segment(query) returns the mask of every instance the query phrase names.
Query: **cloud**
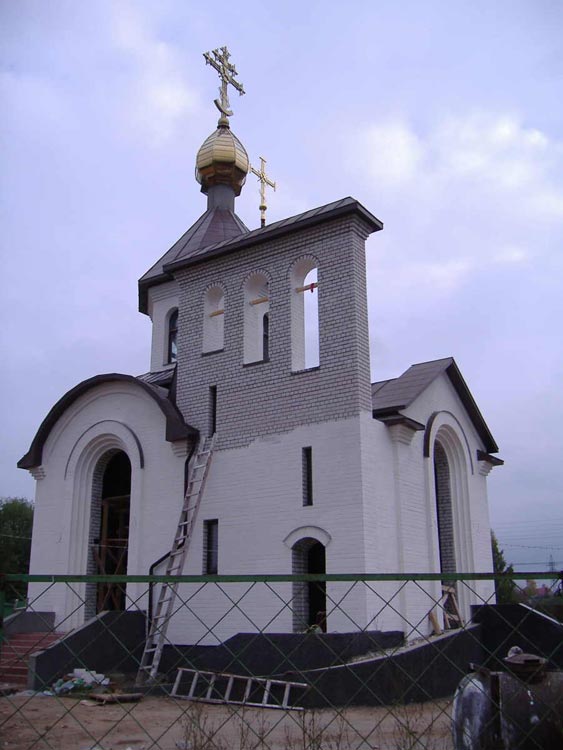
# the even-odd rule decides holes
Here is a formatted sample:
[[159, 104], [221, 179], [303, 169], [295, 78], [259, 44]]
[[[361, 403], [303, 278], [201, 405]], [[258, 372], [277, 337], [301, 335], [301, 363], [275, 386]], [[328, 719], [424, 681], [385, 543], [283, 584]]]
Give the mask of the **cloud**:
[[525, 248], [514, 245], [507, 245], [507, 246], [499, 248], [498, 252], [491, 259], [498, 264], [505, 264], [509, 265], [516, 264], [520, 264], [526, 262], [530, 257], [530, 252]]
[[133, 82], [128, 91], [125, 116], [128, 128], [133, 120], [153, 145], [160, 146], [170, 141], [178, 131], [186, 115], [199, 111], [200, 103], [196, 90], [188, 85], [184, 70], [186, 66], [177, 49], [158, 38], [148, 19], [141, 14], [140, 7], [126, 1], [112, 6], [111, 25], [112, 41], [116, 48], [130, 57], [135, 63]]
[[406, 123], [395, 121], [368, 126], [360, 139], [362, 150], [367, 157], [366, 162], [373, 179], [381, 181], [391, 187], [399, 186], [408, 182], [415, 177], [423, 155], [423, 147], [417, 136]]
[[515, 116], [472, 113], [465, 116], [448, 117], [437, 123], [424, 134], [417, 133], [412, 123], [398, 120], [368, 125], [353, 142], [358, 143], [366, 157], [368, 175], [382, 190], [406, 189], [423, 194], [425, 200], [438, 195], [448, 200], [448, 195], [473, 191], [478, 199], [490, 194], [503, 195], [517, 201], [519, 207], [527, 214], [541, 220], [563, 219], [563, 185], [560, 178], [563, 166], [563, 143], [553, 142], [547, 135], [536, 128], [525, 127]]
[[407, 293], [421, 305], [448, 298], [482, 278], [484, 273], [504, 273], [535, 261], [553, 261], [558, 254], [563, 228], [563, 145], [536, 128], [526, 126], [514, 115], [471, 113], [464, 116], [451, 116], [438, 121], [424, 132], [407, 119], [378, 122], [365, 127], [350, 140], [355, 146], [348, 156], [350, 166], [358, 148], [365, 156], [367, 169], [360, 174], [368, 205], [376, 205], [386, 224], [385, 237], [376, 239], [381, 251], [376, 260], [369, 261], [377, 278], [385, 278], [383, 294], [392, 306]]

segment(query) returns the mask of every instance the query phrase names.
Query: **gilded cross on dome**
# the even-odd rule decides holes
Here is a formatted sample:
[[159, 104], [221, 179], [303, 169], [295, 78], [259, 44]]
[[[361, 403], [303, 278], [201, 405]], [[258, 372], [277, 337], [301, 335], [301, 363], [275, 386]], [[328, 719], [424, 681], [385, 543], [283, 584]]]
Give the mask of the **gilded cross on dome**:
[[261, 226], [264, 227], [266, 223], [265, 218], [265, 213], [267, 208], [265, 190], [267, 185], [268, 186], [272, 187], [275, 192], [276, 188], [276, 183], [272, 181], [266, 174], [265, 169], [266, 160], [262, 157], [259, 157], [261, 163], [260, 170], [258, 170], [251, 165], [249, 170], [258, 177], [260, 184], [260, 198], [261, 202], [259, 207], [261, 214]]
[[225, 118], [233, 115], [230, 106], [227, 87], [230, 83], [242, 96], [245, 92], [242, 84], [234, 79], [238, 74], [234, 65], [229, 62], [230, 54], [226, 46], [213, 50], [211, 54], [208, 52], [204, 53], [205, 62], [211, 65], [219, 74], [221, 81], [221, 86], [219, 87], [220, 99], [215, 99], [214, 103]]

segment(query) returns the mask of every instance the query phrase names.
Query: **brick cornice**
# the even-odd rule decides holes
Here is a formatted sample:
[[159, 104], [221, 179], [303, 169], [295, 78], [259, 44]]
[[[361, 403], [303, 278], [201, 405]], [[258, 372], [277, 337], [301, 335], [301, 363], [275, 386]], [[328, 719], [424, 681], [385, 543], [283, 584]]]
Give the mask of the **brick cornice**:
[[410, 444], [416, 432], [425, 430], [424, 425], [402, 414], [396, 412], [385, 415], [380, 415], [376, 416], [374, 412], [374, 417], [385, 424], [389, 429], [391, 437], [394, 442], [399, 442], [406, 445]]

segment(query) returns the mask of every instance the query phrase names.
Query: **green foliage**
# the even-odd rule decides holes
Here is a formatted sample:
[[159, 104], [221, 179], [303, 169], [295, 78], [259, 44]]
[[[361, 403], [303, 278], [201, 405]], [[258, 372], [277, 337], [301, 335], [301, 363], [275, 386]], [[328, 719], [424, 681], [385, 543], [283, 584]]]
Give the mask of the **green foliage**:
[[491, 530], [491, 540], [493, 559], [493, 569], [494, 573], [501, 573], [507, 577], [495, 581], [496, 598], [498, 604], [505, 604], [516, 603], [518, 600], [516, 583], [509, 576], [514, 573], [513, 565], [507, 565], [504, 555], [504, 551], [500, 548], [495, 533]]
[[[33, 516], [33, 505], [24, 498], [0, 498], [0, 573], [14, 573], [27, 574], [29, 570]], [[26, 595], [26, 584], [18, 584], [15, 588], [7, 592], [7, 600]]]
[[521, 592], [521, 599], [526, 602], [528, 602], [538, 595], [538, 588], [536, 580], [527, 580], [525, 586]]

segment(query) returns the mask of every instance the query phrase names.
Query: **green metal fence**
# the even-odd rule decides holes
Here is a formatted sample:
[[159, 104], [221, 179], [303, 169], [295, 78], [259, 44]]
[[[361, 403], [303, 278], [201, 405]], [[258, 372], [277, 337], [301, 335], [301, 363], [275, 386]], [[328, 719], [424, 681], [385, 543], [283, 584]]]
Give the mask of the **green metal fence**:
[[[486, 574], [428, 575], [180, 576], [171, 580], [161, 576], [71, 576], [45, 575], [0, 577], [0, 613], [15, 584], [28, 584], [27, 608], [5, 619], [0, 635], [0, 747], [87, 750], [192, 750], [270, 748], [325, 750], [352, 748], [445, 750], [449, 748], [563, 748], [563, 626], [557, 618], [562, 603], [561, 580], [548, 573], [514, 573], [509, 578]], [[139, 679], [138, 670], [160, 585], [179, 584], [156, 679]], [[501, 581], [506, 603], [496, 605], [495, 590]], [[125, 610], [104, 609], [113, 602], [125, 603]]]

